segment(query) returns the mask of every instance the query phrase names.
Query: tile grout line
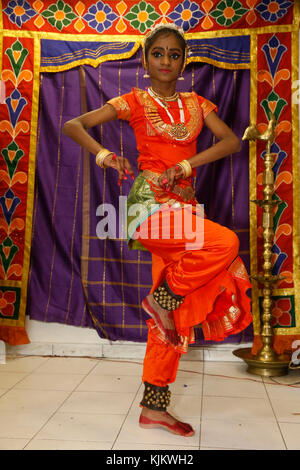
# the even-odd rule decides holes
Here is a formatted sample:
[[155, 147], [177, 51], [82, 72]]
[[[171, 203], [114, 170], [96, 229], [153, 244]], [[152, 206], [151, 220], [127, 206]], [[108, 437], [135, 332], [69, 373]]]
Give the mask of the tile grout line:
[[[65, 397], [63, 401], [47, 420], [34, 435], [30, 439], [24, 438], [29, 440], [23, 448], [25, 449], [36, 436], [47, 424], [60, 409], [69, 398], [71, 394], [75, 392], [79, 388], [82, 383], [95, 369], [100, 364], [102, 360], [109, 362], [110, 360], [106, 358], [96, 358], [98, 359], [88, 372], [82, 375], [82, 379], [80, 381], [69, 394]], [[201, 449], [201, 445], [203, 429], [203, 410], [204, 406], [203, 402], [204, 394], [204, 382], [205, 376], [212, 375], [219, 375], [217, 374], [207, 374], [206, 371], [208, 364], [204, 361], [202, 361], [203, 367], [203, 372], [199, 372], [193, 371], [196, 374], [202, 375], [202, 387], [201, 402], [200, 421], [199, 444], [199, 450]], [[42, 363], [35, 367], [29, 372], [25, 374], [23, 378], [19, 380], [0, 397], [4, 396], [21, 382], [31, 375], [35, 373], [41, 367], [49, 362], [52, 357], [48, 357]], [[124, 426], [126, 420], [130, 412], [133, 407], [134, 402], [139, 392], [141, 385], [140, 385], [137, 390], [129, 407], [115, 439], [111, 445], [111, 450], [116, 443], [119, 436]], [[280, 428], [280, 425], [277, 419], [273, 406], [272, 401], [267, 390], [266, 385], [266, 380], [261, 381], [263, 382], [266, 394], [266, 398], [268, 398], [270, 404], [285, 447], [287, 449], [286, 443]], [[6, 374], [13, 373], [19, 373], [16, 371], [11, 371]], [[125, 362], [123, 361], [118, 361], [114, 360], [111, 362]], [[183, 369], [182, 372], [192, 372], [192, 371], [187, 371]], [[226, 396], [226, 398], [232, 398], [231, 396], [229, 397]], [[252, 398], [251, 396], [246, 398]], [[92, 359], [97, 359], [95, 358], [89, 358]], [[258, 397], [252, 397], [255, 398], [260, 398]], [[131, 362], [135, 363], [134, 361]]]
[[270, 397], [263, 377], [263, 382], [268, 399], [274, 415], [278, 429], [282, 439], [284, 445], [286, 450], [288, 450], [286, 443], [277, 418], [273, 405], [272, 401]]
[[115, 445], [118, 438], [121, 432], [127, 418], [131, 409], [132, 409], [134, 402], [139, 392], [139, 391], [143, 385], [142, 383], [141, 383], [138, 388], [130, 406], [129, 407], [126, 415], [125, 416], [123, 421], [120, 427], [116, 437], [111, 447], [111, 450], [113, 450], [114, 445]]
[[[81, 384], [92, 372], [99, 364], [103, 358], [99, 358], [99, 359], [95, 364], [89, 371], [88, 373], [84, 374], [79, 374], [83, 376], [81, 381], [75, 386], [56, 409], [48, 418], [44, 423], [36, 432], [31, 438], [23, 438], [28, 439], [23, 449], [24, 449], [33, 441], [36, 436], [48, 423], [53, 417], [61, 408], [64, 404], [69, 398], [78, 388]], [[7, 392], [11, 390], [20, 382], [21, 382], [35, 372], [41, 367], [47, 363], [53, 357], [49, 357], [41, 364], [40, 364], [29, 372], [17, 382], [8, 390], [1, 396], [4, 396]], [[111, 450], [116, 442], [125, 423], [126, 418], [127, 418], [136, 398], [139, 391], [141, 387], [141, 384], [138, 388], [136, 393], [129, 408], [117, 435], [112, 445]], [[114, 362], [124, 362], [122, 361], [111, 361]]]
[[[270, 398], [268, 394], [266, 389], [266, 385], [263, 380], [259, 381], [255, 381], [255, 382], [262, 383], [264, 386], [266, 394], [266, 398], [269, 400], [277, 426], [279, 427], [279, 431], [282, 438], [282, 440], [286, 449], [285, 441], [282, 434], [280, 427], [271, 402], [270, 403]], [[233, 398], [262, 399], [259, 397], [245, 397], [237, 396], [239, 397], [220, 395], [221, 396], [215, 395], [206, 395], [210, 397], [225, 398]], [[206, 371], [205, 363], [204, 361], [203, 378], [203, 391], [204, 389], [204, 384], [205, 376], [210, 375], [216, 375], [218, 376], [220, 374], [207, 374]], [[202, 419], [203, 413], [203, 399], [204, 395], [203, 393], [202, 400], [201, 417]], [[201, 431], [200, 436], [202, 433], [203, 419], [201, 422]], [[225, 377], [227, 378], [231, 378], [238, 379], [238, 377]], [[202, 437], [201, 435], [200, 444], [200, 451], [201, 449], [201, 445]], [[223, 447], [218, 446], [218, 448], [222, 449]], [[203, 446], [203, 448], [208, 447], [210, 446]]]
[[[12, 391], [15, 387], [17, 385], [21, 382], [27, 378], [43, 364], [41, 364], [29, 372], [27, 374], [25, 371], [25, 376], [23, 377], [15, 383], [14, 384], [14, 385], [6, 390], [3, 395], [0, 396], [0, 401], [1, 399], [1, 398], [5, 396], [8, 392]], [[4, 372], [8, 374], [13, 373], [20, 373], [22, 372], [13, 371], [9, 372]], [[49, 361], [45, 361], [45, 363], [47, 362]], [[48, 360], [50, 359], [49, 357]], [[0, 376], [1, 378], [1, 373]]]
[[200, 421], [199, 426], [200, 426], [199, 433], [199, 450], [201, 450], [202, 432], [202, 425], [203, 419], [202, 421], [203, 411], [203, 407], [204, 389], [205, 371], [205, 361], [203, 356], [203, 361], [202, 384], [201, 403], [200, 417]]
[[[138, 388], [138, 389], [129, 408], [127, 413], [116, 437], [112, 445], [111, 449], [112, 451], [115, 444], [121, 432], [127, 418], [131, 409], [132, 409], [134, 402], [138, 394], [140, 389], [143, 385], [142, 383]], [[186, 372], [190, 372], [183, 369], [180, 371]], [[180, 394], [173, 394], [176, 395], [182, 395]], [[198, 362], [202, 362], [204, 361], [200, 361]], [[200, 415], [200, 419], [201, 421], [201, 417]], [[178, 371], [180, 370], [179, 368]], [[199, 445], [198, 448], [199, 450]], [[191, 396], [193, 396], [192, 394]], [[145, 445], [147, 445], [146, 443]], [[203, 373], [202, 374], [203, 376]]]
[[91, 368], [87, 374], [85, 374], [81, 381], [76, 385], [74, 389], [69, 392], [71, 393], [69, 393], [58, 407], [49, 417], [45, 422], [39, 429], [29, 440], [23, 448], [24, 451], [26, 448], [35, 437], [48, 423], [52, 418], [59, 410], [63, 405], [70, 397], [76, 390], [82, 382], [82, 381], [86, 379], [86, 378], [98, 364], [96, 361], [96, 364]]

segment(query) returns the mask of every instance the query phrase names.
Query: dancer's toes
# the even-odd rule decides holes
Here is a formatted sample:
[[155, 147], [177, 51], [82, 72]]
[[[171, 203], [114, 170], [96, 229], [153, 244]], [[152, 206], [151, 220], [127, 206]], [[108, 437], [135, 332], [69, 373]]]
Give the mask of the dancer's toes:
[[181, 430], [180, 433], [181, 434], [187, 437], [193, 436], [195, 433], [195, 432], [191, 425], [187, 423], [185, 423], [178, 421], [177, 424], [178, 428]]

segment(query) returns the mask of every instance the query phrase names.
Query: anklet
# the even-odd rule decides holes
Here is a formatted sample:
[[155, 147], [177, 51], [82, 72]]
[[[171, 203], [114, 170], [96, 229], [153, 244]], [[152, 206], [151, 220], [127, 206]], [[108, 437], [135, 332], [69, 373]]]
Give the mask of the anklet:
[[176, 310], [183, 303], [184, 299], [184, 297], [173, 293], [165, 280], [153, 293], [153, 296], [156, 302], [164, 309], [170, 311]]
[[162, 387], [158, 386], [145, 382], [145, 389], [143, 398], [140, 404], [145, 407], [157, 411], [166, 411], [166, 408], [169, 406], [171, 393], [168, 386]]

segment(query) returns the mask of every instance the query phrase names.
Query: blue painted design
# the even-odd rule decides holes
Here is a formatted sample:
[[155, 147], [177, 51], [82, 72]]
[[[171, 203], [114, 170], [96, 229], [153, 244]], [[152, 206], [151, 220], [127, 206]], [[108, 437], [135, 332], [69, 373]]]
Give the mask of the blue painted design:
[[[10, 224], [14, 213], [17, 206], [20, 204], [21, 200], [18, 197], [17, 198], [10, 187], [6, 192], [5, 195], [0, 197], [0, 205], [1, 205], [4, 217], [7, 223]], [[9, 210], [8, 208], [7, 203], [7, 199], [11, 199], [13, 200], [11, 204]]]
[[[20, 115], [23, 109], [27, 104], [27, 100], [21, 96], [20, 92], [16, 89], [11, 93], [11, 95], [5, 101], [7, 105], [9, 113], [11, 123], [13, 127], [14, 129], [16, 125]], [[17, 107], [14, 109], [12, 106], [12, 100], [17, 100], [19, 101]]]
[[[258, 4], [255, 8], [259, 13], [264, 20], [266, 21], [270, 21], [274, 23], [287, 14], [288, 10], [290, 7], [294, 2], [289, 1], [285, 0], [262, 0], [260, 4]], [[278, 7], [277, 11], [270, 11], [269, 8], [270, 3], [277, 3]]]
[[[175, 8], [167, 17], [179, 27], [186, 31], [195, 27], [199, 23], [200, 19], [205, 16], [204, 12], [200, 9], [198, 4], [189, 0], [184, 0], [183, 2], [178, 4]], [[184, 19], [182, 13], [187, 10], [190, 12], [190, 19]]]
[[[265, 54], [269, 69], [273, 79], [276, 73], [280, 62], [283, 55], [287, 50], [287, 47], [281, 44], [276, 35], [273, 35], [271, 39], [267, 42], [269, 43], [263, 45], [262, 49]], [[275, 58], [273, 59], [270, 52], [271, 47], [272, 49], [276, 48], [277, 52]]]
[[[31, 8], [31, 5], [25, 0], [13, 0], [8, 3], [6, 7], [3, 11], [6, 15], [8, 15], [10, 21], [15, 24], [20, 28], [21, 28], [24, 23], [25, 23], [33, 17], [37, 15], [37, 12]], [[20, 7], [24, 10], [23, 14], [17, 15], [15, 9], [16, 7]]]

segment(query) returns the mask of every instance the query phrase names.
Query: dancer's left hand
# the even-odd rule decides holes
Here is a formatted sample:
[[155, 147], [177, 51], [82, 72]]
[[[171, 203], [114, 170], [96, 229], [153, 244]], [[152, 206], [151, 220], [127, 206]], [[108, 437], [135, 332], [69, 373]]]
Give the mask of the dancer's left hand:
[[114, 154], [112, 155], [108, 155], [104, 160], [104, 166], [106, 167], [110, 167], [118, 171], [119, 179], [118, 178], [118, 183], [119, 187], [121, 185], [123, 180], [127, 180], [129, 175], [134, 181], [135, 176], [134, 172], [128, 159]]

